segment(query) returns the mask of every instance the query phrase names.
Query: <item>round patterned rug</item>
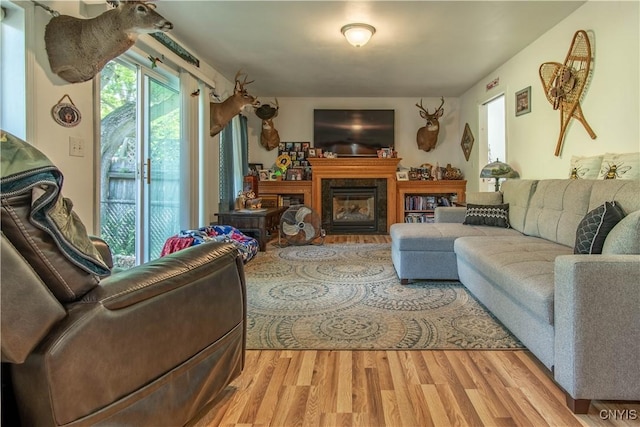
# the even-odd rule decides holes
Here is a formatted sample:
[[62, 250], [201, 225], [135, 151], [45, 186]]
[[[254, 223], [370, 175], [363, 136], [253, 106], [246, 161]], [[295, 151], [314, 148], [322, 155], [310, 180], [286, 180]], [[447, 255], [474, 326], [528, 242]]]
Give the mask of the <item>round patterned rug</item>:
[[508, 349], [523, 348], [522, 344], [507, 330], [458, 282], [434, 281], [415, 282], [405, 286], [400, 284], [391, 261], [390, 244], [335, 244], [280, 247], [270, 244], [266, 253], [262, 252], [245, 266], [248, 307], [247, 349], [378, 349]]

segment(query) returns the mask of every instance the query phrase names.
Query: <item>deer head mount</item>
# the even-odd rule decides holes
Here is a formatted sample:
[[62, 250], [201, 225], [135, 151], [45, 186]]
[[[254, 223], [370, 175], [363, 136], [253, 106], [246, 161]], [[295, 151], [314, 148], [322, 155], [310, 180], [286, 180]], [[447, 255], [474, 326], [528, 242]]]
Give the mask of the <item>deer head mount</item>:
[[269, 104], [263, 104], [258, 108], [257, 108], [255, 113], [262, 121], [262, 128], [260, 142], [263, 147], [269, 151], [273, 150], [274, 148], [278, 147], [280, 140], [279, 134], [273, 123], [273, 118], [277, 117], [279, 109], [279, 105], [276, 97], [274, 104], [275, 104], [275, 108]]
[[[216, 136], [226, 126], [231, 119], [241, 112], [246, 105], [258, 106], [259, 102], [256, 97], [250, 95], [244, 87], [254, 81], [247, 81], [247, 75], [238, 71], [235, 77], [235, 82], [234, 93], [221, 103], [210, 103], [210, 136]], [[244, 80], [240, 82], [239, 77], [244, 74]]]
[[71, 84], [91, 80], [112, 59], [127, 51], [135, 42], [140, 33], [165, 32], [173, 28], [173, 24], [157, 13], [154, 4], [143, 1], [111, 1], [106, 2], [116, 7], [94, 18], [84, 19], [63, 15], [52, 18], [45, 28], [45, 44], [50, 65], [53, 72]]
[[415, 104], [420, 110], [420, 116], [426, 120], [426, 125], [417, 131], [417, 144], [420, 149], [428, 152], [435, 148], [436, 146], [439, 130], [439, 118], [443, 116], [444, 111], [442, 107], [444, 103], [444, 98], [441, 96], [441, 104], [433, 113], [429, 113], [422, 105], [422, 98], [419, 104]]

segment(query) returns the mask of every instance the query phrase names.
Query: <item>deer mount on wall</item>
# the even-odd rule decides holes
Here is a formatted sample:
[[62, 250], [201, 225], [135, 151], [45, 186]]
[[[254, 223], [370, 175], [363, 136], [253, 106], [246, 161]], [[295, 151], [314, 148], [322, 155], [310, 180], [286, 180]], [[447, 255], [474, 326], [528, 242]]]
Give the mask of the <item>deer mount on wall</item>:
[[590, 76], [590, 67], [592, 59], [591, 45], [587, 34], [584, 30], [580, 30], [575, 33], [564, 63], [546, 62], [540, 66], [539, 73], [546, 97], [555, 110], [560, 110], [560, 119], [561, 123], [559, 136], [556, 147], [555, 156], [560, 155], [566, 131], [572, 118], [581, 122], [592, 139], [596, 139], [596, 135], [587, 122], [583, 114], [580, 102]]
[[106, 2], [115, 7], [94, 18], [82, 19], [66, 15], [54, 16], [45, 28], [45, 46], [52, 71], [66, 81], [74, 84], [90, 80], [103, 69], [107, 62], [128, 50], [135, 42], [139, 34], [159, 32], [165, 32], [173, 28], [173, 24], [157, 13], [154, 4], [144, 1], [126, 1], [110, 0]]
[[422, 105], [422, 98], [419, 104], [416, 104], [420, 111], [420, 116], [426, 120], [426, 125], [417, 131], [417, 144], [420, 149], [428, 152], [436, 147], [439, 130], [439, 118], [443, 116], [444, 111], [442, 107], [444, 104], [444, 98], [441, 96], [441, 104], [433, 113], [429, 113]]
[[[250, 95], [245, 86], [253, 82], [253, 80], [247, 82], [247, 75], [238, 71], [234, 79], [235, 83], [233, 94], [220, 103], [210, 103], [210, 135], [215, 137], [226, 126], [231, 119], [241, 112], [246, 105], [258, 106], [259, 102], [256, 97]], [[238, 80], [241, 75], [245, 76], [243, 81]]]
[[268, 152], [278, 147], [280, 140], [279, 134], [274, 125], [273, 120], [278, 115], [279, 105], [276, 97], [274, 104], [275, 104], [275, 108], [269, 104], [263, 104], [258, 108], [256, 109], [255, 113], [262, 121], [262, 127], [260, 143]]

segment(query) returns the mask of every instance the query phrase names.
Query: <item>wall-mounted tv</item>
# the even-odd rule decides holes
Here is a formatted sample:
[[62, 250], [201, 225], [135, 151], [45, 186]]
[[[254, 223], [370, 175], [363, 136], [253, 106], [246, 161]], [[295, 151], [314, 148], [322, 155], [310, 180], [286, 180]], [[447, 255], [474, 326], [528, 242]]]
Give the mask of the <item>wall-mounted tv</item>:
[[314, 147], [327, 151], [337, 153], [339, 157], [376, 157], [379, 148], [394, 147], [394, 123], [395, 117], [394, 110], [370, 109], [314, 109]]

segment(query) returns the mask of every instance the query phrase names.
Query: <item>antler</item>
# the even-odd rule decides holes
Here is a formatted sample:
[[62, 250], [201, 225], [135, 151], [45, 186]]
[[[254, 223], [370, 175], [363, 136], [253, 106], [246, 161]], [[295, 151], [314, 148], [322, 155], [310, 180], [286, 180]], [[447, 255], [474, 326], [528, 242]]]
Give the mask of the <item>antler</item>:
[[444, 105], [444, 99], [445, 98], [441, 97], [441, 103], [439, 107], [434, 111], [434, 115], [435, 114], [440, 110], [441, 110], [443, 105]]
[[426, 114], [428, 114], [428, 111], [426, 110], [425, 109], [422, 105], [423, 101], [421, 97], [420, 104], [416, 103], [415, 105], [420, 109]]
[[[240, 89], [244, 89], [244, 86], [249, 84], [255, 81], [256, 80], [252, 80], [248, 82], [247, 83], [248, 74], [242, 72], [241, 68], [236, 74], [234, 78], [236, 84], [239, 85]], [[239, 78], [242, 74], [243, 75], [245, 76], [243, 81], [241, 83], [239, 79]]]

